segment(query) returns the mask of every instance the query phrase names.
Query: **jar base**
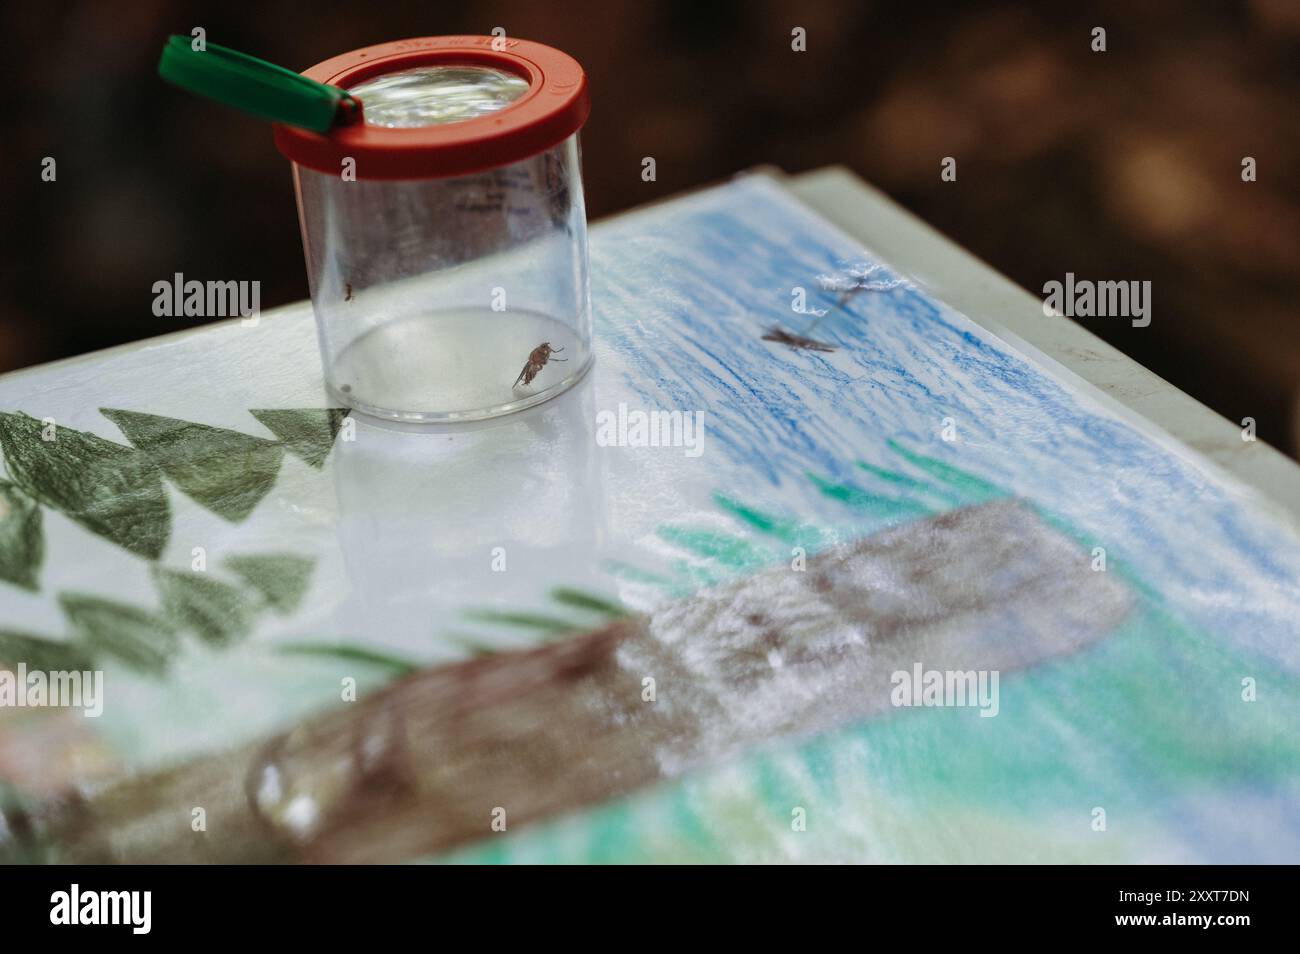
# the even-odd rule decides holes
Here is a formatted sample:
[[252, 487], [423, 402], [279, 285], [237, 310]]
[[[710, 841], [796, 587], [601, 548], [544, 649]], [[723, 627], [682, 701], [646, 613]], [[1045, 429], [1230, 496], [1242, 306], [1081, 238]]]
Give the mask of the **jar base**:
[[[493, 311], [482, 307], [434, 311], [386, 322], [359, 337], [340, 352], [326, 375], [330, 396], [349, 408], [384, 420], [414, 423], [434, 423], [483, 420], [522, 410], [555, 397], [582, 379], [592, 359], [570, 327], [549, 316], [522, 310]], [[518, 379], [536, 348], [548, 343], [553, 351], [528, 385]]]

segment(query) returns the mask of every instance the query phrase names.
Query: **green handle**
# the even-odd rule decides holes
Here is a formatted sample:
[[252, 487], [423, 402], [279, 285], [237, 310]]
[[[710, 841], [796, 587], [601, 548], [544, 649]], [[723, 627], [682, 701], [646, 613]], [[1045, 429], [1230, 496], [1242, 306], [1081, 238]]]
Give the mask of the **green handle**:
[[323, 133], [338, 125], [356, 121], [361, 115], [361, 103], [341, 88], [320, 83], [286, 69], [248, 55], [208, 42], [203, 50], [195, 50], [189, 37], [173, 34], [164, 47], [157, 71], [162, 78], [189, 91], [258, 117]]

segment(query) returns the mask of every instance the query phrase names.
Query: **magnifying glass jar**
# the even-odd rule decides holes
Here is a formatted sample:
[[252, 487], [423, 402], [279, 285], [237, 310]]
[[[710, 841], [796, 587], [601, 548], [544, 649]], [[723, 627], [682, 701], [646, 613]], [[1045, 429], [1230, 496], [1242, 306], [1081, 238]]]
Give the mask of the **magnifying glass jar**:
[[575, 60], [547, 46], [511, 38], [457, 36], [406, 40], [353, 51], [310, 68], [305, 76], [346, 89], [361, 103], [360, 119], [322, 134], [283, 125], [275, 127], [276, 144], [292, 165], [308, 275], [327, 389], [335, 402], [370, 415], [410, 423], [485, 419], [532, 406], [563, 392], [583, 377], [592, 360], [586, 224], [578, 135], [590, 109], [585, 75]]

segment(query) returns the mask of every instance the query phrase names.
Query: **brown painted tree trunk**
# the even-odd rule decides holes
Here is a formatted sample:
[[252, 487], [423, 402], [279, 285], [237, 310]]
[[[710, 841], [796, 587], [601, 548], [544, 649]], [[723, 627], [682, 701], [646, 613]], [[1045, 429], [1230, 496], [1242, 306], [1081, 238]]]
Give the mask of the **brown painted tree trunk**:
[[[1058, 657], [1103, 636], [1123, 620], [1132, 602], [1128, 590], [1021, 501], [1003, 500], [917, 521], [809, 558], [805, 571], [783, 566], [544, 648], [504, 653], [413, 674], [358, 702], [319, 714], [264, 742], [122, 781], [98, 793], [66, 799], [30, 821], [54, 861], [181, 862], [387, 862], [418, 858], [493, 834], [494, 810], [503, 809], [510, 829], [637, 790], [770, 741], [805, 735], [891, 710], [891, 676], [898, 671], [1011, 671]], [[206, 809], [206, 833], [190, 829], [195, 806]]]

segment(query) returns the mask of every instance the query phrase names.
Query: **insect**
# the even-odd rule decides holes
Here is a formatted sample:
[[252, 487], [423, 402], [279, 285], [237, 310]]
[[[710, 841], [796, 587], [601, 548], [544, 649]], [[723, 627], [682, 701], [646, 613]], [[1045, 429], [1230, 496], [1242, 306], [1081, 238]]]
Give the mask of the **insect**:
[[562, 362], [568, 360], [561, 358], [552, 358], [552, 355], [562, 352], [564, 348], [553, 349], [549, 342], [543, 342], [531, 352], [514, 386], [521, 384], [529, 385], [546, 364], [551, 360]]
[[346, 292], [344, 300], [347, 301], [352, 301], [354, 297], [352, 284], [348, 283], [345, 285]]
[[781, 343], [793, 348], [829, 353], [835, 351], [834, 347], [804, 336], [787, 332], [778, 326], [774, 327], [761, 337], [765, 340]]

